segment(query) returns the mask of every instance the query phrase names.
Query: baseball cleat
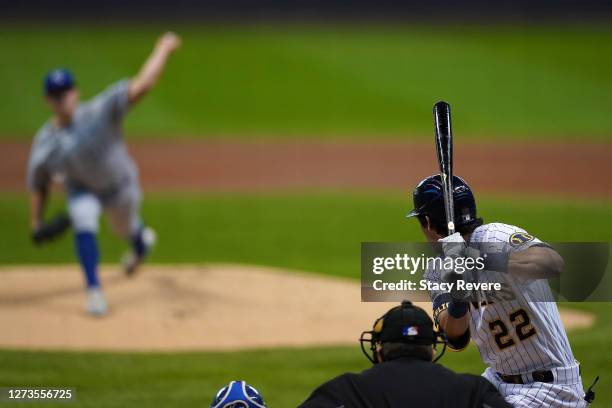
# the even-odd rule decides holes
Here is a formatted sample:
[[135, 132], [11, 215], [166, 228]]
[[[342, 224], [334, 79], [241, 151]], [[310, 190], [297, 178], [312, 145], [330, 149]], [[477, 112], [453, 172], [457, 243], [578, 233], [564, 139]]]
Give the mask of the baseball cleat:
[[92, 316], [96, 317], [100, 317], [106, 315], [108, 311], [107, 303], [105, 298], [100, 288], [92, 288], [87, 290], [86, 311]]
[[122, 259], [122, 263], [126, 276], [133, 276], [139, 266], [144, 260], [150, 251], [157, 241], [157, 237], [155, 232], [151, 227], [146, 227], [141, 232], [142, 236], [142, 240], [145, 247], [144, 254], [140, 255], [140, 256], [133, 251], [135, 250], [131, 250], [124, 255]]

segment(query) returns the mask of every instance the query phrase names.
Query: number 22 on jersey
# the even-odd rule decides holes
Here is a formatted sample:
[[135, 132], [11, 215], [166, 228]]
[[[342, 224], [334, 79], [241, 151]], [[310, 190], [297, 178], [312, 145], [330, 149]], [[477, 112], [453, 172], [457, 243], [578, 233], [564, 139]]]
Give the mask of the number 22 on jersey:
[[500, 319], [489, 322], [489, 328], [499, 349], [502, 350], [512, 346], [516, 344], [515, 337], [520, 341], [523, 341], [536, 334], [536, 331], [532, 324], [528, 314], [524, 309], [520, 309], [509, 314], [509, 319], [513, 326], [515, 336], [511, 333], [506, 324]]

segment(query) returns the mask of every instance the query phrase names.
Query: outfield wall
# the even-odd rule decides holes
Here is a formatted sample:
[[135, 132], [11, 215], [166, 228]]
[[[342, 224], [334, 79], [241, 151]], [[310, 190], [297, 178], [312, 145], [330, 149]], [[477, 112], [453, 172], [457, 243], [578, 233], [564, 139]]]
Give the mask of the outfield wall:
[[609, 18], [612, 14], [612, 3], [604, 0], [546, 0], [537, 2], [526, 0], [492, 2], [484, 0], [465, 1], [443, 0], [428, 1], [410, 0], [399, 1], [393, 0], [382, 0], [378, 1], [362, 0], [343, 1], [339, 0], [304, 0], [298, 1], [272, 0], [260, 1], [238, 0], [231, 1], [217, 0], [200, 1], [194, 0], [133, 0], [128, 2], [120, 0], [110, 0], [91, 2], [68, 0], [58, 0], [51, 2], [40, 0], [26, 0], [18, 2], [0, 1], [4, 17], [25, 19], [34, 18], [98, 18], [102, 15], [122, 19], [136, 19], [140, 20], [177, 18], [198, 19], [246, 19], [251, 20], [296, 18], [300, 19], [319, 18], [347, 19], [356, 18], [389, 18], [416, 19], [427, 18], [433, 21], [440, 19], [482, 19], [488, 21], [492, 18], [518, 20], [530, 20], [557, 19], [572, 20]]

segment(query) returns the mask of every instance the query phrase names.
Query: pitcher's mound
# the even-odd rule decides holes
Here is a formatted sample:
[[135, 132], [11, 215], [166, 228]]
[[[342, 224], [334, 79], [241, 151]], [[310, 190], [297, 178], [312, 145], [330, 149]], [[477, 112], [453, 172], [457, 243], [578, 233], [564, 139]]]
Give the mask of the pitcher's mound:
[[[44, 267], [37, 266], [0, 268], [0, 328], [0, 348], [149, 351], [204, 350], [220, 350], [285, 346], [303, 346], [345, 344], [355, 344], [360, 333], [371, 328], [374, 319], [383, 314], [392, 305], [387, 303], [360, 303], [360, 284], [355, 281], [261, 267], [229, 265], [187, 266], [156, 266], [146, 265], [138, 276], [128, 280], [116, 267], [102, 267], [104, 290], [110, 306], [110, 313], [104, 318], [92, 318], [84, 312], [85, 296], [80, 272], [76, 266]], [[584, 326], [592, 324], [591, 315], [573, 311], [566, 324]], [[432, 306], [423, 303], [422, 308], [430, 312]]]

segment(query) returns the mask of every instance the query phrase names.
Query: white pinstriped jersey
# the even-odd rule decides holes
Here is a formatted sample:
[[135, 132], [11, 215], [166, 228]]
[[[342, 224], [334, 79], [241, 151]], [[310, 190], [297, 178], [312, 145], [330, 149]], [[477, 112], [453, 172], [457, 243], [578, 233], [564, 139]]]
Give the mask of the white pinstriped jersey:
[[[577, 367], [557, 308], [546, 280], [519, 281], [504, 274], [485, 271], [479, 273], [478, 282], [501, 282], [503, 288], [513, 288], [496, 293], [481, 294], [480, 303], [472, 303], [469, 310], [471, 338], [478, 347], [482, 360], [497, 373], [508, 374], [522, 374], [559, 367]], [[517, 227], [500, 223], [489, 223], [476, 228], [472, 234], [468, 245], [479, 249], [483, 252], [491, 252], [493, 247], [501, 248], [505, 251], [520, 251], [535, 245], [546, 245]], [[440, 291], [430, 292], [435, 311], [448, 301], [448, 294]], [[440, 271], [428, 270], [425, 275], [425, 279], [440, 282]]]

